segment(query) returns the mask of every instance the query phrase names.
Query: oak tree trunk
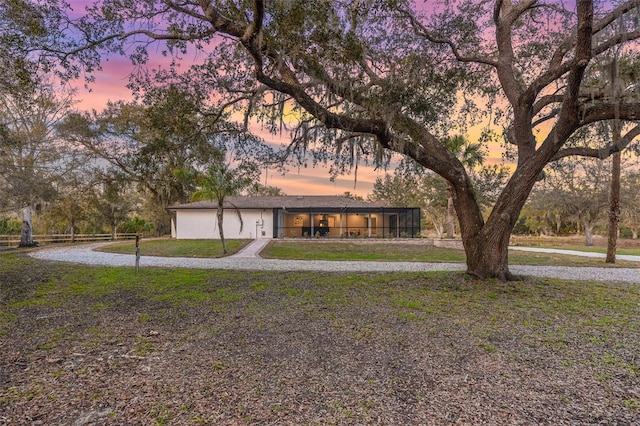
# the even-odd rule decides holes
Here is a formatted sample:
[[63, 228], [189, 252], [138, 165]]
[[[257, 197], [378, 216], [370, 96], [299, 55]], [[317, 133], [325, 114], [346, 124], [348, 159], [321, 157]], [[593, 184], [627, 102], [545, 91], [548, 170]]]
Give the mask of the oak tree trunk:
[[[486, 223], [479, 212], [474, 213], [471, 209], [463, 208], [464, 204], [460, 194], [454, 192], [454, 200], [467, 261], [467, 273], [480, 279], [495, 278], [505, 281], [515, 279], [509, 271], [508, 260], [508, 248], [511, 232], [526, 198], [527, 193], [516, 190], [510, 202], [498, 202]], [[505, 190], [511, 192], [514, 188], [507, 188]]]
[[508, 248], [512, 227], [509, 223], [503, 222], [501, 226], [497, 226], [492, 229], [484, 228], [482, 232], [476, 237], [465, 242], [465, 251], [467, 258], [467, 273], [473, 276], [481, 279], [490, 278], [497, 278], [503, 281], [507, 281], [514, 280], [514, 276], [510, 273], [508, 262]]
[[[474, 197], [466, 191], [454, 190], [454, 201], [467, 261], [467, 273], [480, 279], [495, 278], [505, 281], [516, 280], [509, 270], [508, 255], [510, 236], [528, 196], [543, 167], [543, 159], [521, 167], [518, 171], [518, 176], [514, 176], [504, 189], [486, 222], [485, 222]], [[475, 209], [470, 207], [472, 203], [476, 205]]]

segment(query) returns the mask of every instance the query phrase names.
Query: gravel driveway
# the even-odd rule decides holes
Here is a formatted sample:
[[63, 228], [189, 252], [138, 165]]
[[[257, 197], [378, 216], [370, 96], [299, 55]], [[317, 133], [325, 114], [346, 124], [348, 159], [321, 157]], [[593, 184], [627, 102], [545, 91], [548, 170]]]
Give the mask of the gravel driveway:
[[[372, 261], [323, 261], [264, 259], [259, 257], [258, 253], [270, 240], [257, 240], [236, 255], [225, 258], [206, 259], [202, 258], [173, 258], [141, 256], [140, 267], [183, 268], [209, 269], [293, 271], [377, 272], [420, 271], [465, 271], [465, 265], [460, 263], [394, 262]], [[628, 268], [570, 267], [558, 266], [533, 266], [511, 265], [512, 274], [575, 280], [589, 280], [607, 282], [622, 282], [634, 284], [640, 283], [640, 269]], [[60, 247], [51, 246], [32, 252], [30, 256], [44, 260], [106, 266], [135, 266], [135, 256], [94, 251], [94, 249], [111, 243], [94, 243], [84, 245]], [[635, 257], [626, 260], [640, 260], [640, 256]]]

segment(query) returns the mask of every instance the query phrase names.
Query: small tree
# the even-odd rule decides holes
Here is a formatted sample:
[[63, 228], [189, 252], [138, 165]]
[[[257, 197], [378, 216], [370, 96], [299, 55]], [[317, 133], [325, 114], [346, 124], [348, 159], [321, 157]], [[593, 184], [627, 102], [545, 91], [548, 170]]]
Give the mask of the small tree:
[[244, 191], [246, 195], [251, 196], [282, 196], [286, 195], [281, 188], [275, 186], [263, 185], [257, 182], [254, 182]]
[[625, 177], [622, 182], [621, 201], [621, 223], [632, 231], [632, 239], [637, 239], [640, 228], [640, 173], [636, 172]]
[[545, 179], [535, 187], [529, 202], [538, 206], [528, 211], [538, 211], [538, 217], [544, 217], [550, 223], [554, 224], [557, 232], [562, 221], [574, 220], [585, 232], [585, 246], [593, 246], [593, 230], [595, 226], [602, 218], [607, 208], [608, 202], [608, 187], [610, 178], [606, 162], [583, 159], [582, 160], [566, 161], [559, 162], [545, 174]]
[[342, 197], [358, 201], [364, 201], [364, 197], [360, 196], [361, 195], [354, 194], [349, 191], [345, 191], [344, 193], [343, 191]]
[[122, 232], [129, 233], [143, 234], [151, 232], [154, 228], [153, 223], [147, 222], [145, 219], [138, 216], [134, 216], [119, 225]]
[[409, 207], [420, 206], [423, 218], [433, 226], [439, 238], [443, 237], [447, 214], [447, 196], [446, 181], [433, 173], [420, 174], [420, 171], [413, 170], [405, 165], [401, 166], [393, 175], [386, 175], [382, 178], [377, 178], [374, 184], [372, 193], [368, 196], [369, 200], [382, 202], [394, 207]]
[[425, 219], [429, 220], [433, 226], [437, 234], [438, 238], [442, 239], [445, 235], [445, 230], [449, 223], [449, 197], [450, 193], [446, 180], [435, 174], [429, 173], [422, 178], [422, 192], [424, 201], [422, 205], [423, 212]]
[[97, 195], [96, 202], [96, 207], [102, 219], [108, 223], [113, 240], [117, 239], [117, 232], [119, 225], [126, 220], [128, 215], [134, 208], [136, 201], [135, 196], [131, 193], [129, 184], [126, 177], [114, 168], [100, 178], [101, 182], [100, 189]]
[[21, 221], [11, 217], [0, 217], [0, 234], [7, 234], [11, 235], [13, 234], [17, 234], [21, 231], [22, 225]]
[[[217, 223], [224, 254], [228, 253], [224, 236], [223, 221], [225, 197], [237, 195], [251, 184], [251, 180], [243, 174], [223, 164], [216, 164], [208, 168], [206, 173], [198, 174], [195, 179], [195, 181], [199, 188], [192, 196], [193, 201], [208, 199], [217, 203]], [[240, 231], [242, 231], [243, 224], [241, 214], [238, 208], [234, 205], [230, 203], [234, 212], [240, 220]]]

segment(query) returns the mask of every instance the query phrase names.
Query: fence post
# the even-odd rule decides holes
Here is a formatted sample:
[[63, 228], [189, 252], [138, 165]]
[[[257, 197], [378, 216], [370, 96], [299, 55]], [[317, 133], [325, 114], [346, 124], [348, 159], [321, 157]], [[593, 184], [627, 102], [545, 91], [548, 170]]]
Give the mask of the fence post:
[[140, 235], [136, 235], [136, 241], [135, 246], [136, 244], [135, 257], [136, 255], [135, 262], [135, 271], [139, 273], [140, 248], [139, 250], [139, 247]]

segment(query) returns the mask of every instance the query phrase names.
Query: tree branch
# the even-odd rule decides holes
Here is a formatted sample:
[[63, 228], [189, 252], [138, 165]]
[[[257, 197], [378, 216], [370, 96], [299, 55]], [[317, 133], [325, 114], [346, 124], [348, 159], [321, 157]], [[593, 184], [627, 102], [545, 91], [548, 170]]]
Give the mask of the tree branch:
[[640, 103], [624, 103], [620, 104], [614, 103], [605, 103], [597, 105], [584, 107], [580, 112], [581, 119], [579, 123], [579, 127], [595, 122], [600, 121], [618, 118], [624, 120], [635, 121], [640, 120]]
[[259, 81], [274, 90], [282, 92], [290, 95], [306, 110], [328, 128], [335, 128], [353, 132], [367, 133], [376, 136], [379, 141], [388, 141], [390, 137], [385, 121], [372, 119], [362, 119], [349, 117], [331, 112], [314, 100], [297, 84], [291, 81], [291, 76], [282, 80], [284, 81], [277, 81], [269, 77], [260, 71], [257, 76]]
[[460, 53], [455, 43], [451, 40], [433, 35], [422, 23], [417, 20], [411, 11], [405, 10], [399, 11], [408, 18], [416, 34], [435, 44], [443, 44], [448, 46], [454, 56], [459, 62], [468, 63], [478, 63], [497, 67], [498, 63], [496, 61], [492, 60], [485, 56], [466, 56]]
[[342, 84], [331, 77], [319, 63], [312, 58], [306, 57], [302, 59], [305, 64], [303, 71], [308, 75], [322, 82], [330, 92], [357, 105], [363, 105], [364, 99], [355, 91], [350, 89], [349, 85]]
[[248, 43], [252, 44], [258, 43], [255, 47], [259, 49], [259, 35], [261, 31], [263, 24], [263, 20], [265, 15], [264, 2], [263, 0], [254, 0], [254, 17], [252, 22], [246, 29], [243, 34], [241, 39], [243, 43]]
[[583, 147], [572, 147], [561, 150], [553, 157], [551, 161], [554, 161], [571, 156], [580, 156], [601, 159], [607, 158], [613, 154], [618, 152], [622, 152], [627, 146], [631, 144], [636, 137], [640, 135], [640, 125], [637, 125], [628, 132], [616, 142], [599, 149]]
[[557, 94], [547, 95], [542, 97], [534, 104], [532, 109], [533, 115], [537, 114], [541, 111], [546, 107], [552, 104], [561, 103], [564, 99], [564, 95], [555, 93]]
[[598, 33], [623, 15], [631, 11], [636, 8], [640, 7], [640, 0], [631, 0], [620, 4], [613, 10], [608, 14], [603, 17], [594, 23], [593, 28], [594, 34]]
[[[541, 75], [531, 84], [530, 88], [537, 93], [544, 88], [571, 70], [573, 61], [561, 62], [568, 52], [576, 46], [576, 33], [572, 32], [558, 47], [554, 53], [550, 61], [546, 72]], [[596, 35], [608, 26], [616, 19], [636, 8], [640, 7], [640, 0], [632, 0], [622, 4], [603, 18], [593, 23], [591, 34]], [[602, 43], [592, 46], [592, 56], [598, 55], [615, 46], [631, 40], [635, 40], [640, 38], [640, 30], [636, 30], [625, 33], [616, 35], [607, 39]]]
[[190, 35], [184, 34], [165, 34], [157, 33], [147, 30], [133, 30], [128, 32], [108, 35], [96, 40], [91, 41], [86, 44], [69, 51], [64, 52], [51, 49], [46, 50], [52, 53], [59, 53], [63, 55], [62, 58], [65, 59], [86, 50], [91, 50], [111, 40], [123, 40], [136, 35], [143, 35], [153, 40], [170, 40], [193, 41], [209, 37], [215, 34], [217, 31], [213, 26], [211, 29], [198, 33]]
[[580, 86], [582, 82], [585, 70], [592, 56], [591, 46], [592, 38], [593, 10], [593, 3], [589, 0], [577, 0], [578, 18], [576, 38], [575, 56], [572, 62], [572, 69], [567, 79], [567, 88], [564, 100], [560, 110], [558, 123], [552, 131], [554, 137], [546, 139], [545, 143], [549, 142], [554, 146], [559, 143], [563, 143], [573, 130], [578, 127], [578, 115]]

